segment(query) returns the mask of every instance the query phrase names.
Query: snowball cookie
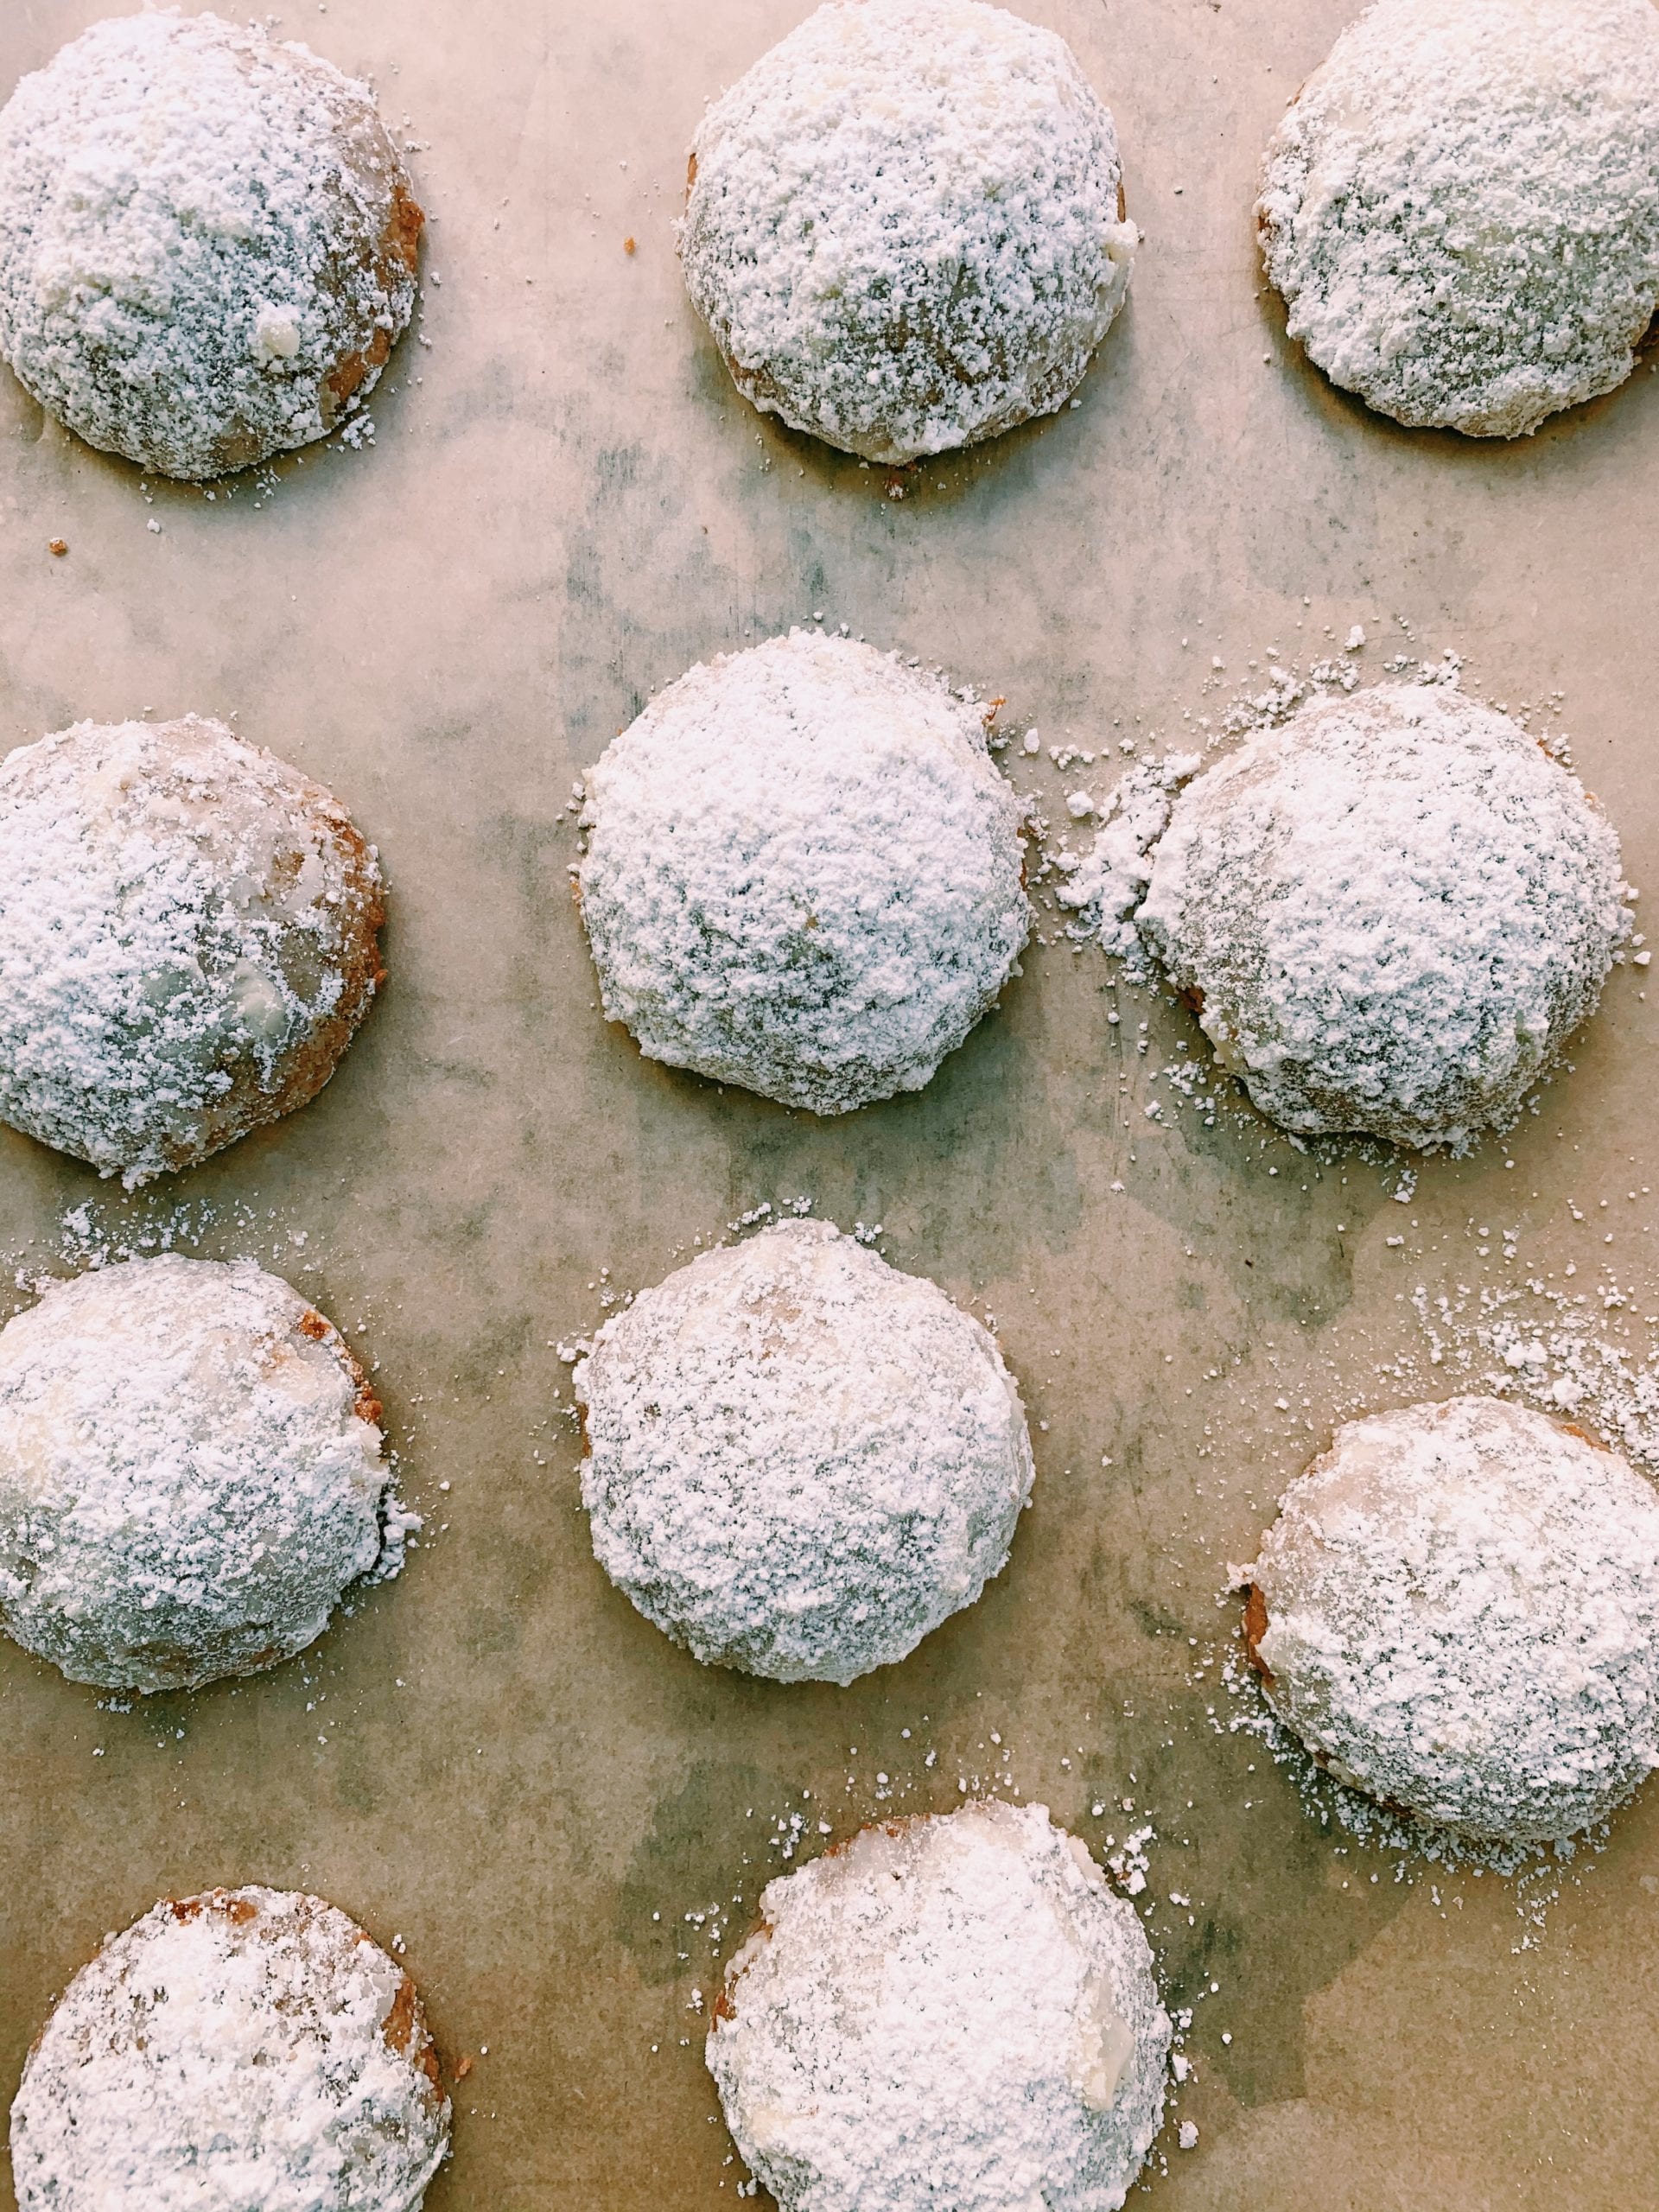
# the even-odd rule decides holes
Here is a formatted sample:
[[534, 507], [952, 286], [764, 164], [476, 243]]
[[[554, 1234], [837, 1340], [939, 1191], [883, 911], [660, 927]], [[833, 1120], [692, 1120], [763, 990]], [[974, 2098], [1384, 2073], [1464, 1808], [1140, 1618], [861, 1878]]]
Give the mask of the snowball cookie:
[[680, 246], [687, 285], [741, 392], [757, 407], [844, 450], [889, 464], [972, 443], [1060, 408], [1076, 388], [1126, 295], [1138, 232], [1126, 217], [1116, 127], [1060, 37], [977, 0], [830, 0], [767, 54], [708, 111], [694, 141]]
[[11, 2151], [19, 2212], [416, 2212], [448, 2147], [450, 2111], [420, 1999], [409, 1975], [341, 1911], [316, 1897], [249, 1887], [162, 1902], [105, 1947], [71, 1981], [29, 2056], [11, 2115]]
[[1659, 19], [1649, 0], [1379, 0], [1343, 35], [1286, 115], [1268, 149], [1257, 216], [1268, 276], [1287, 303], [1289, 332], [1334, 381], [1408, 426], [1446, 426], [1476, 437], [1530, 434], [1548, 416], [1620, 385], [1659, 305]]
[[1622, 1460], [1573, 1429], [1497, 1399], [1466, 1396], [1357, 1421], [1338, 1429], [1332, 1448], [1293, 1485], [1253, 1567], [1246, 1631], [1274, 1707], [1320, 1761], [1345, 1782], [1398, 1808], [1474, 1837], [1531, 1843], [1561, 1839], [1608, 1815], [1659, 1762], [1659, 1496]]
[[1302, 1135], [1362, 1131], [1409, 1147], [1464, 1146], [1473, 1130], [1508, 1123], [1587, 1014], [1630, 925], [1618, 841], [1594, 800], [1517, 725], [1444, 685], [1385, 687], [1305, 707], [1284, 726], [1259, 734], [1185, 787], [1155, 853], [1140, 929], [1179, 988], [1193, 995], [1217, 1057], [1271, 1119]]
[[739, 2151], [788, 2212], [1117, 2212], [1136, 2177], [1160, 2119], [1170, 2024], [1158, 1998], [1148, 1942], [1133, 1908], [1112, 1895], [1083, 1843], [1051, 1824], [1046, 1807], [981, 1800], [948, 1815], [917, 1817], [863, 1830], [846, 1847], [766, 1885], [760, 1927], [730, 1961], [707, 2043], [708, 2062]]
[[412, 312], [422, 213], [369, 90], [302, 47], [208, 15], [136, 14], [99, 22], [20, 84], [0, 117], [0, 351], [33, 397], [88, 442], [166, 476], [203, 480], [324, 436], [371, 391]]
[[168, 1255], [116, 1264], [54, 1287], [0, 1331], [0, 1627], [75, 1681], [151, 1693], [264, 1670], [298, 1652], [321, 1633], [344, 1588], [380, 1559], [385, 1475], [378, 1402], [340, 1335], [294, 1288], [248, 1262], [226, 1266]]
[[993, 1338], [930, 1281], [899, 1273], [827, 1223], [791, 1219], [739, 1245], [706, 1252], [607, 1322], [574, 1376], [587, 1443], [582, 1488], [600, 1564], [642, 1613], [700, 1659], [778, 1681], [822, 1680], [842, 1683], [902, 1657], [1002, 1569], [1034, 1472], [1022, 1406]]
[[1023, 888], [1022, 806], [988, 753], [982, 715], [931, 677], [860, 643], [801, 631], [693, 669], [658, 696], [588, 772], [578, 891], [607, 1018], [625, 1023], [647, 1056], [827, 1116], [923, 1087], [998, 998], [1028, 934], [1031, 912]]
[[377, 859], [330, 791], [213, 721], [192, 718], [163, 724], [81, 725], [13, 752], [0, 765], [0, 1120], [133, 1185], [193, 1164], [309, 1101], [328, 1079], [366, 1012], [378, 982], [383, 886]]

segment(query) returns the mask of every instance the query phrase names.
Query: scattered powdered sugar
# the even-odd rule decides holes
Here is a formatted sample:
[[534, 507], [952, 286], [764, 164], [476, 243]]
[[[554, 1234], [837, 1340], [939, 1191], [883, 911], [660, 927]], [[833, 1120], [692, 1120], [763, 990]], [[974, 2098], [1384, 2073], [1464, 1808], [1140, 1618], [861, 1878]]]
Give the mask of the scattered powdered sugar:
[[388, 1541], [397, 1559], [411, 1518], [388, 1495], [377, 1402], [336, 1331], [286, 1283], [247, 1262], [226, 1266], [170, 1255], [107, 1267], [54, 1287], [0, 1331], [0, 1626], [73, 1680], [149, 1692], [259, 1671], [297, 1653], [321, 1633], [346, 1586], [376, 1569]]
[[680, 247], [687, 284], [741, 390], [756, 406], [845, 450], [891, 464], [973, 442], [1065, 404], [1125, 297], [1138, 232], [1125, 218], [1115, 125], [1058, 36], [979, 0], [830, 0], [767, 54], [710, 108], [696, 137]]
[[1081, 911], [1105, 950], [1128, 961], [1132, 977], [1146, 974], [1142, 944], [1134, 919], [1151, 880], [1153, 851], [1167, 828], [1177, 794], [1201, 766], [1201, 756], [1193, 753], [1135, 765], [1115, 789], [1103, 813], [1090, 852], [1079, 857], [1063, 851], [1054, 861], [1063, 878], [1054, 894], [1060, 907]]
[[1325, 699], [1256, 735], [1184, 789], [1159, 843], [1137, 925], [1177, 989], [1192, 995], [1219, 1061], [1239, 1077], [1262, 1113], [1302, 1135], [1363, 1131], [1406, 1146], [1464, 1146], [1479, 1128], [1507, 1125], [1596, 1000], [1630, 926], [1616, 836], [1596, 804], [1524, 729], [1448, 685], [1407, 684]]
[[1649, 0], [1379, 0], [1344, 35], [1289, 109], [1268, 149], [1257, 213], [1268, 275], [1287, 302], [1289, 332], [1333, 379], [1408, 425], [1447, 425], [1471, 435], [1513, 436], [1533, 431], [1546, 416], [1622, 383], [1659, 303], [1659, 22]]
[[366, 1011], [377, 985], [383, 886], [377, 861], [338, 802], [321, 786], [213, 721], [193, 717], [165, 724], [80, 725], [13, 752], [0, 766], [0, 1120], [134, 1184], [191, 1164], [309, 1099], [327, 1078]]
[[1525, 1844], [1563, 1839], [1605, 1818], [1659, 1762], [1659, 1497], [1621, 1460], [1536, 1413], [1491, 1398], [1466, 1396], [1353, 1421], [1287, 1493], [1256, 1562], [1239, 1573], [1253, 1587], [1248, 1628], [1274, 1707], [1339, 1779], [1440, 1827]]
[[0, 348], [29, 391], [89, 442], [165, 475], [200, 480], [321, 437], [367, 396], [412, 312], [421, 212], [369, 91], [301, 46], [273, 42], [261, 29], [166, 10], [101, 21], [19, 85], [0, 118]]
[[995, 1001], [1027, 937], [1020, 804], [987, 753], [983, 714], [925, 674], [853, 640], [800, 631], [691, 670], [652, 702], [588, 773], [578, 889], [607, 1017], [625, 1022], [648, 1055], [827, 1116], [921, 1087]]
[[162, 2212], [416, 2212], [448, 2147], [450, 2113], [420, 2001], [408, 1974], [339, 1910], [314, 1897], [251, 1887], [162, 1903], [117, 1936], [73, 1978], [29, 2056], [11, 2114], [11, 2150], [20, 2212], [107, 2212], [114, 2204]]
[[708, 2061], [737, 2145], [786, 2212], [925, 2212], [946, 2202], [957, 2212], [1117, 2212], [1140, 2170], [1160, 2121], [1171, 2027], [1154, 1985], [1149, 1946], [1132, 1908], [1113, 1897], [1084, 1845], [1051, 1824], [1046, 1808], [982, 1800], [955, 1813], [866, 1828], [847, 1846], [766, 1886], [761, 1928], [732, 1959], [707, 2044]]
[[778, 1680], [848, 1681], [904, 1656], [1002, 1569], [1034, 1470], [1019, 1394], [990, 1334], [928, 1281], [904, 1274], [826, 1223], [795, 1219], [766, 1230], [746, 1243], [703, 1254], [604, 1324], [573, 1378], [587, 1437], [582, 1488], [600, 1564], [642, 1612], [701, 1659]]

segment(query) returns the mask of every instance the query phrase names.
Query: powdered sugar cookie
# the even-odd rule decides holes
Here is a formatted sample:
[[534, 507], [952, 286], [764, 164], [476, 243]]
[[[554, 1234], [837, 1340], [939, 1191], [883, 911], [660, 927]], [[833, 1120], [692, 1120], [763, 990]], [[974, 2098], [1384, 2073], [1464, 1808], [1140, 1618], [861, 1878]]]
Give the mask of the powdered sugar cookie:
[[302, 48], [207, 15], [182, 16], [168, 10], [101, 21], [20, 83], [0, 118], [0, 351], [31, 395], [88, 442], [166, 476], [201, 480], [325, 436], [372, 389], [412, 313], [422, 213], [369, 90]]
[[1075, 390], [1126, 294], [1138, 233], [1126, 217], [1116, 128], [1062, 39], [981, 0], [830, 0], [767, 54], [709, 109], [695, 138], [680, 251], [688, 288], [742, 393], [756, 406], [849, 452], [893, 464], [974, 442], [1059, 408]]
[[420, 1998], [410, 1976], [341, 1911], [316, 1897], [250, 1887], [162, 1902], [105, 1945], [68, 1985], [29, 2054], [11, 2113], [11, 2151], [19, 2212], [416, 2212], [448, 2146], [450, 2112]]
[[1301, 1134], [1366, 1132], [1408, 1147], [1463, 1146], [1475, 1130], [1508, 1124], [1594, 1004], [1629, 924], [1618, 841], [1593, 799], [1516, 724], [1444, 685], [1380, 688], [1306, 706], [1281, 728], [1260, 734], [1185, 787], [1155, 852], [1140, 930], [1178, 988], [1194, 995], [1219, 1061], [1239, 1077], [1261, 1111]]
[[922, 1087], [998, 998], [1028, 934], [1019, 801], [987, 753], [982, 716], [931, 678], [861, 643], [801, 632], [694, 668], [658, 696], [588, 774], [579, 891], [607, 1016], [625, 1022], [647, 1055], [826, 1116]]
[[1246, 1619], [1250, 1648], [1274, 1708], [1338, 1777], [1394, 1807], [1475, 1838], [1529, 1843], [1560, 1840], [1607, 1816], [1659, 1763], [1659, 1496], [1620, 1459], [1544, 1416], [1490, 1397], [1467, 1396], [1350, 1422], [1287, 1495], [1255, 1563], [1240, 1572], [1252, 1586]]
[[1335, 382], [1408, 425], [1446, 425], [1473, 436], [1514, 436], [1533, 431], [1548, 416], [1621, 384], [1659, 306], [1659, 19], [1649, 0], [1379, 0], [1344, 33], [1290, 108], [1268, 149], [1257, 215], [1268, 275], [1287, 302], [1289, 332]]
[[793, 1220], [694, 1260], [605, 1324], [574, 1376], [588, 1444], [582, 1484], [599, 1563], [645, 1616], [702, 1660], [778, 1680], [842, 1682], [899, 1659], [1002, 1569], [1034, 1472], [1021, 1402], [991, 1336], [929, 1281], [902, 1274], [825, 1223]]
[[707, 2044], [707, 2057], [737, 2147], [786, 2212], [1117, 2212], [1139, 2172], [1160, 2117], [1170, 2024], [1158, 1997], [1148, 1942], [1132, 1907], [1112, 1895], [1083, 1843], [1051, 1824], [1045, 1807], [977, 1801], [952, 1814], [867, 1827], [846, 1847], [766, 1885], [760, 1929], [730, 1961]]
[[328, 1079], [367, 1010], [381, 976], [378, 944], [383, 888], [378, 861], [331, 792], [217, 723], [193, 717], [165, 724], [81, 725], [14, 752], [0, 766], [0, 1120], [133, 1185], [193, 1164], [309, 1101]]
[[286, 1283], [247, 1262], [226, 1266], [169, 1255], [117, 1264], [54, 1286], [0, 1330], [0, 1628], [75, 1681], [149, 1693], [264, 1670], [297, 1653], [322, 1632], [344, 1589], [380, 1560], [386, 1485], [378, 1402], [338, 1332]]

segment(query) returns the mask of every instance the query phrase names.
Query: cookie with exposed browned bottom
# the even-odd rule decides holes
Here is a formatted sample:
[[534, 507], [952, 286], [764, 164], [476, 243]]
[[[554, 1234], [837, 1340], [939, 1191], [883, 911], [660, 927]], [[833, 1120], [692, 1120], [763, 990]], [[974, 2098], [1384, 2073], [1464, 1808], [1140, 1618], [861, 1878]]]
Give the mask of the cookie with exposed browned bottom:
[[1246, 1640], [1275, 1711], [1337, 1777], [1395, 1808], [1471, 1838], [1525, 1844], [1559, 1840], [1605, 1818], [1659, 1763], [1659, 1495], [1622, 1459], [1567, 1426], [1497, 1398], [1469, 1395], [1352, 1421], [1287, 1492], [1255, 1562], [1239, 1572], [1248, 1585]]
[[251, 1887], [162, 1902], [105, 1946], [70, 1982], [30, 2051], [11, 2113], [11, 2155], [20, 2212], [416, 2212], [448, 2147], [450, 2110], [420, 1998], [409, 1975], [340, 1910], [314, 1896]]
[[383, 980], [378, 945], [384, 887], [377, 858], [337, 799], [323, 786], [214, 721], [194, 717], [162, 724], [81, 725], [14, 751], [0, 766], [0, 1120], [133, 1185], [193, 1164], [309, 1101], [331, 1077]]
[[116, 17], [95, 24], [19, 85], [0, 118], [0, 351], [34, 398], [88, 442], [166, 476], [202, 480], [323, 437], [367, 397], [413, 312], [422, 211], [370, 91], [302, 46], [214, 16], [164, 10]]
[[331, 1324], [288, 1284], [250, 1262], [225, 1265], [169, 1255], [117, 1264], [56, 1285], [0, 1331], [0, 1629], [76, 1681], [149, 1693], [264, 1669], [298, 1652], [321, 1633], [348, 1584], [377, 1568], [406, 1524], [389, 1501], [378, 1404], [358, 1363]]

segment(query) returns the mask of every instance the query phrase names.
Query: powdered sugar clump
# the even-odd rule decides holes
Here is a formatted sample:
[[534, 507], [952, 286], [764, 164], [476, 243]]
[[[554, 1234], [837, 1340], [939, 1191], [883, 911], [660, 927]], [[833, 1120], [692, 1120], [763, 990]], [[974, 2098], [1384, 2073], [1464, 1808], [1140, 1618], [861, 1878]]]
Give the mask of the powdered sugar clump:
[[1126, 294], [1138, 233], [1125, 216], [1114, 123], [1058, 35], [976, 0], [830, 0], [767, 54], [710, 108], [695, 139], [681, 249], [687, 284], [742, 392], [758, 407], [867, 459], [894, 463], [969, 443], [1059, 408], [1077, 386]]
[[588, 1447], [582, 1485], [599, 1562], [645, 1616], [702, 1659], [781, 1681], [852, 1679], [899, 1659], [1002, 1569], [1034, 1470], [1019, 1394], [988, 1332], [928, 1281], [901, 1274], [828, 1224], [798, 1219], [696, 1259], [605, 1324], [574, 1376]]
[[448, 2146], [450, 2113], [419, 1999], [409, 1977], [342, 1912], [316, 1897], [252, 1887], [162, 1903], [115, 1937], [73, 1979], [29, 2057], [11, 2115], [12, 2162], [21, 2212], [416, 2212]]
[[379, 977], [380, 874], [375, 858], [333, 794], [216, 722], [191, 717], [168, 724], [82, 725], [13, 752], [0, 766], [0, 1120], [136, 1184], [194, 1162], [308, 1100], [327, 1079], [366, 1011]]
[[168, 10], [98, 22], [19, 86], [0, 118], [0, 350], [31, 394], [90, 443], [167, 475], [200, 480], [321, 437], [370, 391], [412, 311], [421, 212], [368, 90], [305, 49], [208, 15], [184, 17]]
[[655, 700], [588, 773], [579, 893], [607, 1017], [626, 1022], [648, 1055], [827, 1116], [922, 1086], [998, 998], [1027, 936], [1019, 802], [988, 758], [982, 715], [931, 678], [861, 643], [801, 631], [692, 669]]
[[[378, 1404], [338, 1333], [288, 1284], [247, 1262], [226, 1266], [170, 1255], [118, 1264], [58, 1285], [0, 1331], [0, 1626], [75, 1681], [150, 1692], [263, 1670], [298, 1652], [322, 1632], [344, 1589], [380, 1560], [386, 1484]], [[407, 1520], [393, 1510], [399, 1544]]]
[[1522, 1844], [1563, 1839], [1605, 1818], [1659, 1762], [1659, 1496], [1621, 1460], [1539, 1414], [1490, 1397], [1463, 1397], [1351, 1422], [1287, 1493], [1256, 1562], [1240, 1572], [1255, 1587], [1249, 1626], [1275, 1709], [1340, 1779], [1433, 1825]]
[[1507, 1123], [1597, 1001], [1605, 976], [1630, 925], [1617, 839], [1593, 800], [1516, 724], [1445, 685], [1402, 685], [1323, 701], [1250, 740], [1185, 789], [1159, 845], [1138, 925], [1177, 988], [1199, 1000], [1201, 1026], [1262, 1112], [1301, 1135], [1362, 1131], [1415, 1147], [1464, 1144], [1476, 1129]]
[[1139, 966], [1141, 944], [1134, 919], [1150, 883], [1154, 849], [1167, 828], [1177, 794], [1198, 770], [1201, 755], [1185, 754], [1135, 766], [1111, 793], [1090, 853], [1078, 858], [1066, 855], [1056, 862], [1064, 877], [1054, 895], [1059, 906], [1081, 911], [1107, 951]]
[[1258, 215], [1268, 274], [1288, 303], [1290, 332], [1335, 381], [1408, 425], [1447, 425], [1471, 435], [1513, 436], [1534, 430], [1546, 416], [1622, 383], [1659, 303], [1659, 19], [1649, 0], [1379, 0], [1342, 37], [1291, 106], [1268, 149]]
[[731, 1960], [708, 2044], [708, 2061], [739, 2148], [786, 2212], [1117, 2212], [1140, 2170], [1160, 2118], [1171, 2024], [1158, 1998], [1148, 1943], [1131, 1906], [1111, 1896], [1084, 1844], [1052, 1825], [1046, 1807], [982, 1800], [950, 1815], [864, 1829], [849, 1845], [766, 1887], [761, 1928]]

